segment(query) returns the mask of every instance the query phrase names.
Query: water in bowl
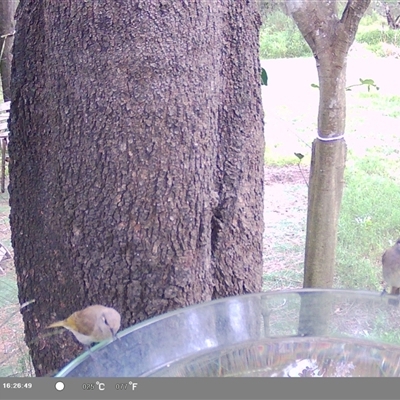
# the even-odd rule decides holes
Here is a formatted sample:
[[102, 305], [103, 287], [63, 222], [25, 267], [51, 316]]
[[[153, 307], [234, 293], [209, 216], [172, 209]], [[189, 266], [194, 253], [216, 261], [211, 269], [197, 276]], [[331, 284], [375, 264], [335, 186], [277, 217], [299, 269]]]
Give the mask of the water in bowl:
[[266, 339], [262, 341], [240, 343], [229, 348], [219, 349], [214, 349], [210, 352], [203, 352], [195, 356], [167, 364], [150, 372], [145, 376], [162, 377], [294, 377], [388, 377], [400, 376], [400, 346], [377, 343], [366, 340], [347, 338], [317, 338], [293, 337], [287, 338]]

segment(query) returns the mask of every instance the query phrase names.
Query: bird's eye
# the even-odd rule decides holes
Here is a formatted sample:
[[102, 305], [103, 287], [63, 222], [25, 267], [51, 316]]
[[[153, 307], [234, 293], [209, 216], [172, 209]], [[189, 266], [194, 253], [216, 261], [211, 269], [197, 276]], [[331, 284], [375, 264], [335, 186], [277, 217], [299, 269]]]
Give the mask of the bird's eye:
[[115, 333], [113, 329], [109, 324], [106, 318], [104, 316], [103, 318], [104, 322], [109, 328], [113, 336], [115, 335]]

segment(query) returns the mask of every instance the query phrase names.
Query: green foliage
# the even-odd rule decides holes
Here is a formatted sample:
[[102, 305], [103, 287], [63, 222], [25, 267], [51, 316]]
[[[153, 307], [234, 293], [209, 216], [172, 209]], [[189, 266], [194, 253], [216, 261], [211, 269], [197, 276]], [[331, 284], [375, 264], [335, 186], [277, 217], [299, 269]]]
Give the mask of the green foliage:
[[360, 21], [360, 23], [358, 29], [358, 33], [373, 30], [378, 30], [383, 28], [381, 27], [387, 26], [386, 18], [385, 18], [377, 12], [373, 10], [369, 12], [367, 11]]
[[397, 30], [390, 30], [388, 29], [384, 30], [380, 29], [370, 30], [362, 32], [363, 31], [359, 31], [356, 36], [356, 41], [360, 43], [365, 43], [372, 46], [382, 43], [392, 44], [398, 46], [400, 45], [400, 32]]
[[351, 88], [361, 86], [365, 86], [367, 87], [367, 91], [370, 92], [371, 88], [372, 87], [373, 87], [377, 90], [379, 90], [379, 88], [375, 83], [373, 79], [365, 79], [359, 78], [360, 83], [358, 84], [353, 84], [347, 87], [346, 86], [346, 91], [351, 91]]
[[310, 155], [305, 156], [300, 153], [286, 154], [282, 154], [280, 151], [283, 146], [279, 145], [279, 146], [272, 147], [268, 145], [265, 146], [264, 158], [265, 164], [271, 166], [278, 166], [297, 165], [301, 162], [306, 163], [310, 161]]
[[268, 76], [266, 70], [263, 68], [261, 68], [261, 85], [269, 86], [268, 85]]
[[[349, 86], [346, 87], [346, 91], [351, 91], [353, 87], [364, 86], [368, 87], [367, 88], [367, 91], [370, 92], [371, 88], [372, 87], [373, 87], [377, 90], [379, 90], [379, 88], [375, 83], [373, 79], [365, 79], [359, 78], [360, 83], [358, 84], [353, 84]], [[311, 86], [313, 88], [318, 88], [319, 90], [319, 85], [314, 83], [312, 83]]]
[[261, 30], [260, 37], [260, 57], [264, 59], [285, 58], [303, 57], [312, 55], [311, 50], [292, 19], [284, 14], [282, 11], [277, 10], [269, 14]]
[[295, 152], [294, 154], [299, 160], [300, 162], [304, 157], [304, 155], [300, 153]]
[[388, 27], [386, 19], [375, 11], [372, 11], [361, 19], [357, 34], [356, 35], [356, 42], [365, 44], [367, 48], [378, 56], [385, 57], [393, 54], [394, 53], [399, 54], [400, 50], [400, 32], [397, 30], [393, 30]]
[[[265, 16], [263, 25], [260, 34], [260, 58], [265, 59], [302, 57], [306, 57], [313, 56], [310, 48], [301, 34], [292, 18], [283, 13], [279, 8], [272, 8]], [[390, 55], [398, 48], [400, 53], [400, 31], [389, 29], [385, 18], [376, 11], [372, 10], [361, 19], [356, 38], [356, 42], [365, 44], [369, 50], [382, 57]], [[393, 46], [394, 50], [390, 48], [386, 46]]]

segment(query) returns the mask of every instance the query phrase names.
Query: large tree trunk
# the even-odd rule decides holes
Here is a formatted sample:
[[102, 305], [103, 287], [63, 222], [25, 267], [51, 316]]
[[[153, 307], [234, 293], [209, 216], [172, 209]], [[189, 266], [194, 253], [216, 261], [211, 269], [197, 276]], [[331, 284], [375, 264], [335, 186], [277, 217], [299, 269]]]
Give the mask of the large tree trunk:
[[336, 1], [286, 0], [287, 8], [313, 52], [316, 62], [319, 79], [320, 97], [318, 117], [318, 137], [313, 144], [310, 174], [305, 259], [304, 287], [317, 287], [330, 288], [333, 284], [337, 237], [337, 228], [343, 189], [343, 181], [346, 153], [346, 146], [344, 138], [346, 111], [346, 61], [349, 49], [354, 40], [360, 19], [370, 4], [370, 0], [349, 0], [339, 20]]
[[106, 0], [100, 2], [42, 2], [27, 0], [18, 12], [13, 61], [10, 151], [10, 195], [12, 236], [21, 302], [36, 300], [23, 313], [27, 339], [37, 376], [59, 368], [76, 355], [78, 348], [71, 336], [45, 336], [47, 324], [89, 304], [98, 303], [117, 308], [121, 313], [124, 327], [176, 308], [224, 296], [260, 291], [262, 276], [263, 138], [258, 45], [259, 16], [253, 3], [242, 0], [223, 2], [165, 2], [156, 0], [125, 2]]
[[11, 82], [11, 71], [12, 49], [15, 25], [14, 16], [18, 1], [16, 0], [2, 0], [0, 3], [0, 45], [1, 53], [0, 68], [3, 97], [3, 101], [9, 101], [11, 97], [10, 80]]

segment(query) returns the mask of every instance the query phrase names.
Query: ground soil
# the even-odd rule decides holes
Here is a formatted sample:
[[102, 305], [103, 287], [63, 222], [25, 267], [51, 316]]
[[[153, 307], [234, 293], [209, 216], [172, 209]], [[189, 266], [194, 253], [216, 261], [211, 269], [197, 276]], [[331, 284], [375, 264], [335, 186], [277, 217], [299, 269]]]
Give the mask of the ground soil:
[[[309, 171], [309, 167], [301, 164], [281, 167], [274, 167], [270, 166], [265, 168], [264, 203], [264, 257], [263, 261], [264, 267], [264, 276], [270, 276], [281, 271], [292, 269], [297, 272], [303, 263], [303, 251], [305, 243], [305, 236]], [[264, 285], [263, 290], [275, 290], [285, 288], [302, 288], [302, 278], [298, 275], [286, 281], [280, 276], [277, 281], [269, 281]]]

